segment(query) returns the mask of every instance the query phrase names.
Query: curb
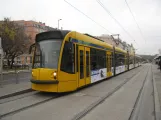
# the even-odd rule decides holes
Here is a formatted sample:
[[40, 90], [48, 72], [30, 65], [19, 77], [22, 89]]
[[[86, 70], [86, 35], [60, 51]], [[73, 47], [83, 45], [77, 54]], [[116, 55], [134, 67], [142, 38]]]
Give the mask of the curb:
[[4, 72], [1, 74], [14, 74], [16, 72], [14, 71], [10, 71], [8, 72]]
[[6, 95], [0, 96], [0, 99], [4, 99], [10, 97], [11, 97], [25, 93], [27, 93], [33, 91], [30, 87], [29, 89], [22, 90], [17, 92], [11, 93]]
[[19, 71], [20, 72], [25, 72], [23, 73], [27, 72], [31, 72], [31, 70], [18, 70], [18, 71], [14, 72], [16, 71], [3, 72], [2, 74], [14, 74], [18, 72]]
[[159, 99], [158, 92], [156, 86], [154, 74], [152, 69], [153, 81], [154, 94], [154, 98], [155, 110], [155, 114], [156, 120], [161, 120], [161, 112]]

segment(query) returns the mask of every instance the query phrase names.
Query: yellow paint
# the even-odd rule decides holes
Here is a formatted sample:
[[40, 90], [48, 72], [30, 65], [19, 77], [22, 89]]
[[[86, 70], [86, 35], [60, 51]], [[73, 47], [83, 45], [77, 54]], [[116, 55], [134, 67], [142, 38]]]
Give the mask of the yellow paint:
[[76, 80], [72, 81], [60, 82], [59, 81], [58, 88], [58, 92], [67, 92], [76, 90], [78, 87], [75, 85], [77, 85]]
[[[90, 78], [91, 74], [91, 70], [90, 61], [90, 48], [85, 47], [85, 57], [86, 55], [86, 51], [88, 51], [89, 53], [89, 62], [88, 60], [89, 64], [89, 77], [85, 76], [87, 78], [85, 78], [86, 80], [86, 85], [90, 84], [91, 82], [91, 76]], [[85, 59], [85, 74], [86, 76], [86, 65], [87, 67], [86, 63], [87, 59]]]
[[54, 70], [56, 69], [41, 68], [36, 68], [38, 69], [32, 69], [32, 79], [37, 80], [43, 80], [41, 81], [48, 80], [54, 80], [54, 78], [53, 73], [58, 71]]
[[119, 52], [127, 54], [127, 51], [124, 50], [120, 48], [116, 47], [115, 46], [115, 51], [118, 52]]
[[58, 85], [56, 84], [33, 84], [32, 82], [32, 86], [31, 86], [33, 90], [41, 91], [48, 92], [58, 92]]
[[108, 77], [112, 76], [111, 66], [112, 64], [112, 60], [111, 59], [112, 55], [111, 51], [109, 51], [105, 54], [107, 54], [107, 58], [105, 59], [108, 59], [107, 66], [107, 75]]
[[[83, 68], [83, 75], [84, 77], [82, 78], [80, 78], [80, 59], [78, 59], [78, 74], [79, 72], [78, 79], [78, 87], [81, 87], [85, 85], [85, 73], [85, 68]], [[85, 59], [84, 50], [84, 46], [78, 46], [78, 58], [80, 58], [80, 52], [82, 49], [83, 53], [83, 63], [85, 66]]]

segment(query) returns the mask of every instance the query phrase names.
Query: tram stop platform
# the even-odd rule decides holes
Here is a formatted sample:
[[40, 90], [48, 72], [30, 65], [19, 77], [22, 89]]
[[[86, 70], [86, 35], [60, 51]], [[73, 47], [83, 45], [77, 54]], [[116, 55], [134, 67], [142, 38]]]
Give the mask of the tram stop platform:
[[21, 82], [23, 83], [19, 83], [15, 84], [17, 83], [5, 85], [0, 85], [0, 99], [1, 99], [14, 96], [17, 95], [25, 93], [29, 91], [33, 91], [31, 89], [31, 83], [29, 82]]
[[[153, 79], [155, 79], [155, 82], [158, 94], [160, 106], [161, 104], [161, 71], [159, 70], [157, 65], [152, 65]], [[161, 106], [160, 107], [161, 109]]]

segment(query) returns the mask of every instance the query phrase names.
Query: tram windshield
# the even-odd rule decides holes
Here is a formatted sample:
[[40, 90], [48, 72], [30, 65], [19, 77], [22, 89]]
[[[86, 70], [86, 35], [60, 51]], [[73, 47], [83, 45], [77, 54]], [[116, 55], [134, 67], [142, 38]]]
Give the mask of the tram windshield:
[[34, 56], [34, 61], [33, 68], [48, 68], [57, 69], [58, 66], [58, 62], [60, 51], [62, 40], [44, 40], [42, 41], [41, 41], [36, 44], [36, 48]]

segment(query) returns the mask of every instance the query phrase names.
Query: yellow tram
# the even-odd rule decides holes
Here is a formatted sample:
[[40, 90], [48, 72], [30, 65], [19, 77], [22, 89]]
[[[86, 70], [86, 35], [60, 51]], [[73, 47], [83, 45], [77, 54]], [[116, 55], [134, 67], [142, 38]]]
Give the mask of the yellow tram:
[[31, 53], [33, 54], [32, 77], [31, 81], [32, 85], [32, 89], [40, 91], [51, 92], [64, 92], [73, 91], [83, 86], [88, 85], [115, 75], [123, 72], [129, 70], [129, 53], [119, 48], [113, 46], [94, 37], [87, 34], [83, 34], [73, 31], [59, 30], [54, 31], [50, 31], [37, 34], [35, 42], [30, 48]]

